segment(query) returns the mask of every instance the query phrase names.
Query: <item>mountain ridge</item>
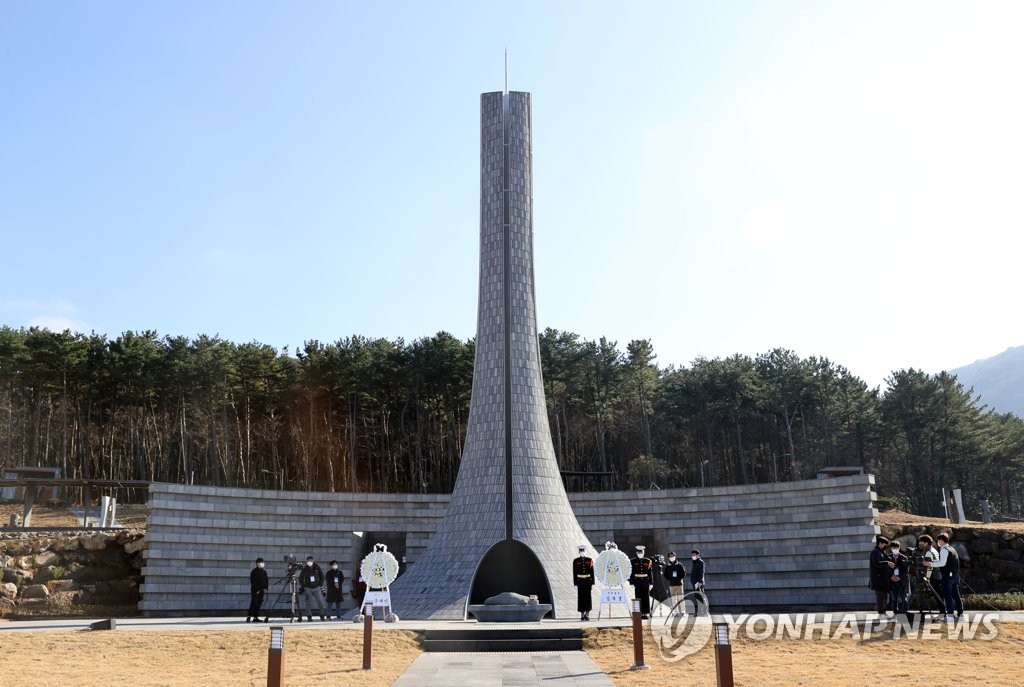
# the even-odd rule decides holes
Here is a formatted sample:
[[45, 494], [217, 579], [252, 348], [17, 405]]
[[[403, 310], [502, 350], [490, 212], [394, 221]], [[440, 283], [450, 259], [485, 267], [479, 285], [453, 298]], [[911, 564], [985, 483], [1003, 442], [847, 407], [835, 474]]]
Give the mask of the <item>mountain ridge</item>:
[[981, 397], [981, 402], [1000, 413], [1010, 412], [1020, 417], [1024, 417], [1024, 345], [1009, 348], [1005, 351], [989, 358], [978, 360], [971, 364], [950, 370], [966, 388], [973, 388], [975, 393]]

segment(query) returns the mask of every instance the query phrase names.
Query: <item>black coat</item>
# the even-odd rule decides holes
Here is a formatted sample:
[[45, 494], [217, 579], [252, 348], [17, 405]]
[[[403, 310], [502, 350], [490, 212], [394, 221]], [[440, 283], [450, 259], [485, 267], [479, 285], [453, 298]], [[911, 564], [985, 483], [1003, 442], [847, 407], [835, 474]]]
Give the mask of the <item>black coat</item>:
[[[901, 553], [894, 556], [890, 554], [888, 558], [897, 564], [897, 567], [889, 572], [890, 578], [890, 588], [894, 588], [897, 584], [900, 588], [904, 588], [908, 583], [910, 571], [910, 563], [909, 558]], [[895, 575], [898, 570], [899, 582], [892, 581], [891, 577]]]
[[301, 570], [298, 574], [301, 588], [303, 589], [323, 587], [324, 582], [324, 575], [322, 569], [315, 563], [311, 566], [303, 566]]
[[698, 583], [705, 584], [704, 578], [705, 576], [705, 563], [703, 559], [698, 557], [692, 564], [690, 578], [691, 583], [695, 588]]
[[686, 576], [686, 570], [682, 563], [677, 560], [675, 563], [667, 563], [664, 568], [663, 573], [666, 582], [671, 586], [681, 586]]
[[876, 547], [870, 554], [870, 580], [869, 587], [874, 590], [879, 591], [888, 591], [890, 588], [890, 569], [889, 564], [892, 560], [883, 550]]
[[269, 581], [267, 572], [263, 569], [256, 567], [250, 573], [250, 584], [251, 592], [254, 593], [267, 590], [269, 586]]
[[342, 587], [345, 577], [340, 570], [328, 570], [325, 575], [326, 591], [327, 601], [341, 601], [343, 597]]

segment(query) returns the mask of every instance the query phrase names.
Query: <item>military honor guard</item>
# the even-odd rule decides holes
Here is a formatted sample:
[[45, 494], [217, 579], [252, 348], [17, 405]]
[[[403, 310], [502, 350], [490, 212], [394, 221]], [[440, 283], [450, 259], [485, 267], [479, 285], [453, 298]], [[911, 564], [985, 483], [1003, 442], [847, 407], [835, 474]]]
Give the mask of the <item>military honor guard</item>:
[[577, 587], [578, 601], [578, 610], [581, 615], [581, 621], [589, 621], [589, 613], [592, 609], [592, 588], [595, 584], [594, 561], [585, 554], [586, 546], [582, 544], [578, 546], [579, 556], [573, 560], [573, 583]]
[[650, 591], [652, 584], [653, 561], [645, 556], [645, 546], [638, 544], [635, 548], [636, 556], [630, 560], [631, 570], [629, 581], [633, 586], [635, 599], [639, 600], [642, 617], [646, 619], [650, 617]]

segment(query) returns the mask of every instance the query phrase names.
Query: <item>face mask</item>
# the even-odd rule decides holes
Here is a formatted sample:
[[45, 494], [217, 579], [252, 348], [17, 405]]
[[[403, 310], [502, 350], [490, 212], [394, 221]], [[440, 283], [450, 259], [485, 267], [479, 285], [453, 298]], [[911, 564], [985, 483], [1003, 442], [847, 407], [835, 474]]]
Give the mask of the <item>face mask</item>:
[[694, 555], [695, 556], [691, 556], [691, 559], [695, 561], [696, 560], [698, 559], [698, 556]]
[[307, 561], [306, 564], [307, 566], [311, 566], [313, 565], [313, 561]]
[[900, 554], [900, 549], [891, 549], [891, 553], [895, 556]]
[[332, 570], [337, 570], [338, 568], [338, 566], [336, 565], [332, 565], [330, 566]]
[[675, 556], [671, 556], [668, 558], [669, 562], [673, 563], [676, 561], [676, 557]]
[[261, 569], [264, 568], [265, 563], [261, 562], [257, 564], [257, 567]]

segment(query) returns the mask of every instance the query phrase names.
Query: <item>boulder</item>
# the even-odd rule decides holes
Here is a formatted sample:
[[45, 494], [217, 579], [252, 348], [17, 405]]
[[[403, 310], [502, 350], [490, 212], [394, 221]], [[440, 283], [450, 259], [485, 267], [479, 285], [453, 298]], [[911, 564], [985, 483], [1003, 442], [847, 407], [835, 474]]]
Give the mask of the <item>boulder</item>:
[[969, 540], [967, 548], [973, 553], [990, 555], [995, 554], [998, 550], [998, 543], [988, 538], [979, 538], [981, 537]]
[[0, 596], [13, 599], [17, 596], [18, 588], [16, 584], [8, 582], [0, 584]]
[[987, 591], [989, 588], [989, 582], [985, 577], [976, 575], [969, 578], [966, 581], [970, 588], [979, 593]]
[[62, 553], [62, 557], [68, 564], [80, 564], [87, 563], [92, 555], [91, 553], [79, 550], [71, 550]]
[[997, 557], [1001, 559], [1016, 562], [1020, 562], [1022, 557], [1024, 557], [1024, 552], [1008, 548], [1007, 549], [1003, 549], [998, 552]]
[[133, 541], [130, 541], [125, 544], [123, 549], [126, 554], [134, 554], [147, 548], [147, 545], [145, 537], [141, 537]]
[[41, 567], [57, 565], [60, 561], [60, 556], [56, 553], [52, 551], [43, 551], [35, 556], [35, 565]]
[[33, 584], [24, 587], [22, 590], [20, 595], [21, 599], [44, 599], [49, 596], [50, 592], [46, 585], [40, 584]]
[[0, 570], [5, 568], [14, 561], [13, 557], [9, 556], [5, 554], [0, 554]]
[[16, 607], [16, 604], [14, 600], [4, 596], [0, 596], [0, 616], [6, 613], [14, 611]]
[[900, 536], [904, 526], [898, 525], [880, 525], [880, 534], [891, 540]]
[[6, 550], [7, 554], [11, 556], [24, 556], [32, 553], [30, 543], [23, 540], [16, 540], [8, 543]]
[[1024, 580], [1024, 564], [1017, 562], [1009, 561], [998, 558], [992, 558], [989, 563], [989, 568], [1000, 576], [1000, 578], [1008, 580]]
[[128, 567], [129, 563], [128, 557], [125, 553], [123, 549], [116, 547], [110, 547], [97, 554], [97, 560], [106, 566], [122, 568]]
[[950, 543], [950, 546], [956, 551], [961, 562], [967, 562], [972, 560], [970, 553], [964, 543], [958, 541]]
[[30, 555], [20, 557], [17, 561], [17, 567], [24, 569], [31, 569], [35, 567], [35, 557]]
[[34, 598], [30, 599], [19, 600], [17, 605], [18, 611], [40, 610], [46, 607], [47, 603], [47, 599], [41, 598]]
[[1024, 551], [1024, 537], [1015, 537], [1010, 543], [1010, 547], [1014, 550], [1020, 551]]
[[37, 569], [34, 574], [33, 581], [38, 584], [44, 584], [51, 580], [56, 579], [56, 571], [54, 566], [49, 566]]
[[3, 582], [7, 583], [24, 584], [32, 582], [33, 578], [33, 571], [17, 568], [9, 568], [4, 571], [3, 578]]
[[57, 580], [52, 580], [46, 584], [51, 593], [70, 592], [76, 591], [80, 589], [79, 584], [73, 580], [65, 579], [61, 579]]
[[83, 549], [90, 551], [97, 551], [105, 549], [109, 543], [115, 540], [115, 535], [100, 533], [88, 535], [80, 537], [80, 544]]

